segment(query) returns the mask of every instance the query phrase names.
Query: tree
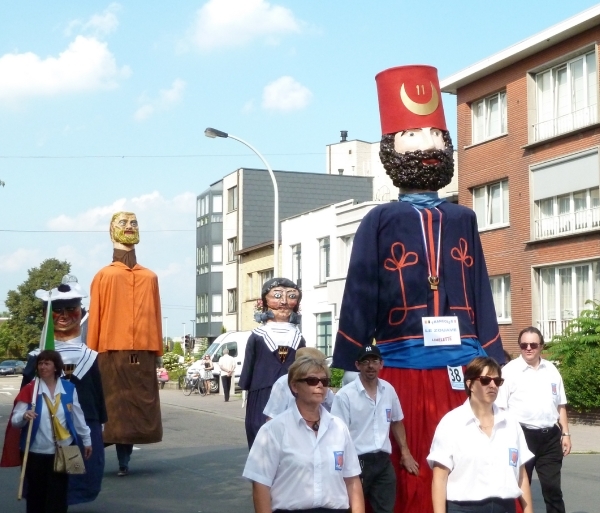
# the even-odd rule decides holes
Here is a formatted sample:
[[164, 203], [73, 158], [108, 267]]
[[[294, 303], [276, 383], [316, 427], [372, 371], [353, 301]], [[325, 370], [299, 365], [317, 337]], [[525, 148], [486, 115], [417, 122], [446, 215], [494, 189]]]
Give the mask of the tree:
[[176, 342], [174, 345], [173, 351], [172, 352], [177, 355], [183, 356], [184, 353], [183, 352], [182, 347], [180, 342]]
[[548, 359], [557, 361], [564, 383], [566, 393], [570, 406], [579, 411], [592, 409], [600, 407], [600, 375], [597, 370], [600, 366], [600, 302], [590, 300], [585, 303], [593, 308], [581, 311], [580, 316], [574, 319], [566, 326], [562, 335], [556, 335], [548, 346]]
[[9, 291], [5, 303], [11, 318], [3, 324], [8, 334], [4, 333], [0, 337], [0, 351], [3, 342], [7, 337], [8, 341], [5, 354], [17, 358], [22, 358], [39, 344], [39, 340], [44, 322], [43, 313], [43, 303], [35, 297], [35, 291], [39, 289], [49, 290], [59, 285], [63, 276], [69, 273], [71, 267], [70, 263], [52, 258], [43, 261], [39, 266], [28, 270], [28, 278], [14, 290]]

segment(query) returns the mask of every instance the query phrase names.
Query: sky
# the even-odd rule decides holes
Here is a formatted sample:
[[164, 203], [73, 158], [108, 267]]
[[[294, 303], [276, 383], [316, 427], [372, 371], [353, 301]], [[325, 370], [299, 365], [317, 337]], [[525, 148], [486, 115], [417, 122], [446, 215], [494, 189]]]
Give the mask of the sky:
[[[401, 0], [358, 1], [324, 0], [172, 0], [168, 2], [72, 0], [46, 1], [8, 2], [0, 19], [0, 180], [6, 183], [0, 190], [0, 312], [7, 294], [27, 278], [27, 270], [52, 257], [69, 261], [82, 286], [88, 291], [93, 275], [112, 260], [112, 244], [107, 230], [112, 213], [129, 209], [137, 214], [142, 239], [136, 249], [138, 263], [158, 273], [163, 313], [171, 338], [191, 332], [195, 306], [195, 197], [238, 167], [262, 167], [262, 163], [246, 147], [232, 139], [208, 139], [202, 134], [208, 125], [247, 140], [266, 157], [273, 169], [325, 173], [325, 145], [338, 142], [340, 129], [349, 131], [349, 138], [375, 142], [381, 136], [374, 76], [386, 68], [408, 64], [429, 64], [438, 68], [440, 80], [595, 5], [593, 1], [508, 0], [485, 5], [479, 0], [431, 0], [427, 3]], [[443, 94], [447, 123], [456, 139], [456, 97]]]

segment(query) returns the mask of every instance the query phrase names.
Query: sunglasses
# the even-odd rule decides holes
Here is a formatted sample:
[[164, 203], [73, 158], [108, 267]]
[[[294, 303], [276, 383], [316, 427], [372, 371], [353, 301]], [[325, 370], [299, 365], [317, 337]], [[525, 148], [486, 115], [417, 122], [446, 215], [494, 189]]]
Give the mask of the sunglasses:
[[499, 387], [503, 384], [505, 380], [503, 378], [497, 377], [491, 378], [493, 377], [485, 376], [479, 376], [473, 379], [478, 380], [479, 380], [482, 385], [485, 386], [489, 385], [492, 381], [493, 381], [496, 386]]
[[304, 382], [310, 386], [317, 386], [319, 382], [325, 387], [328, 387], [330, 383], [330, 378], [305, 377], [307, 378], [302, 378], [297, 380], [297, 381], [302, 382]]
[[537, 350], [540, 345], [539, 343], [520, 343], [519, 345], [522, 350], [524, 350], [528, 349], [528, 345], [531, 349], [535, 350], [536, 348]]

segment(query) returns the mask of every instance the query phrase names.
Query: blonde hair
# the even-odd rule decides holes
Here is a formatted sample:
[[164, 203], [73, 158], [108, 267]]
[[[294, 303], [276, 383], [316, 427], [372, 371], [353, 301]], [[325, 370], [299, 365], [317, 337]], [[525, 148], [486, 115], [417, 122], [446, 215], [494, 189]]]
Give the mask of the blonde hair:
[[311, 347], [302, 347], [297, 350], [295, 357], [296, 360], [302, 357], [306, 357], [307, 356], [312, 357], [316, 359], [320, 359], [324, 360], [326, 359], [326, 355], [318, 349]]
[[288, 371], [288, 384], [291, 390], [291, 384], [307, 376], [312, 371], [323, 371], [329, 379], [330, 375], [330, 370], [323, 358], [316, 358], [312, 356], [299, 356], [290, 367]]

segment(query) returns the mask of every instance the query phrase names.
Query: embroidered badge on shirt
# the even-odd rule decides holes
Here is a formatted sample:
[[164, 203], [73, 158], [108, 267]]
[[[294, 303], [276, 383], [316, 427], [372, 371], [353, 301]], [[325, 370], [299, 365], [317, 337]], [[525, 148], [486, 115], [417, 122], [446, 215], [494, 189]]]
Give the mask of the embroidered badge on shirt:
[[551, 386], [552, 390], [552, 394], [555, 395], [557, 395], [557, 385], [556, 383], [552, 383]]
[[391, 409], [386, 409], [386, 416], [387, 422], [391, 422]]
[[513, 448], [509, 448], [509, 464], [514, 467], [517, 467], [518, 459], [518, 449]]
[[71, 412], [72, 410], [72, 403], [68, 403], [66, 406], [68, 411]]
[[334, 451], [334, 455], [335, 469], [337, 471], [339, 471], [343, 470], [344, 458], [344, 451]]

